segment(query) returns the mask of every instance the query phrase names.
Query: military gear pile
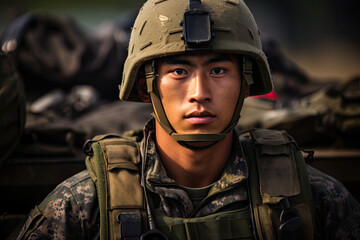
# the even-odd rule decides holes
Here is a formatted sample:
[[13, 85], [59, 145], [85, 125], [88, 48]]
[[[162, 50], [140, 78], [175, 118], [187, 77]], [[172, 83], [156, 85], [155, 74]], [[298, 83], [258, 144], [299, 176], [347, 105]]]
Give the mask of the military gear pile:
[[360, 77], [355, 77], [348, 80], [330, 85], [308, 96], [293, 101], [288, 106], [281, 108], [276, 107], [276, 103], [260, 99], [247, 99], [244, 106], [243, 111], [244, 116], [238, 125], [238, 129], [246, 129], [254, 127], [273, 129], [281, 129], [285, 130], [296, 139], [301, 146], [312, 147], [328, 147], [339, 149], [347, 149], [351, 148], [358, 149], [360, 146], [360, 141], [359, 137], [360, 133]]
[[301, 138], [305, 145], [316, 144], [311, 141], [319, 141], [324, 145], [340, 148], [360, 148], [360, 142], [360, 77], [358, 76], [321, 90], [301, 100], [298, 108], [310, 116], [314, 114], [313, 132], [316, 133], [317, 139], [313, 139], [309, 141], [310, 139]]
[[114, 100], [118, 98], [118, 93], [117, 86], [121, 80], [122, 68], [125, 60], [130, 32], [134, 17], [130, 14], [106, 26], [102, 26], [89, 33], [85, 32], [73, 19], [64, 17], [58, 17], [45, 12], [30, 12], [15, 19], [10, 25], [5, 28], [0, 37], [0, 45], [3, 50], [9, 54], [17, 69], [24, 79], [28, 100], [32, 101], [52, 90], [58, 88], [65, 90], [71, 89], [74, 85], [83, 84], [91, 85], [98, 90], [102, 99]]
[[15, 71], [14, 67], [9, 58], [6, 54], [0, 51], [0, 133], [0, 166], [5, 159], [11, 154], [17, 145], [22, 135], [25, 123], [25, 92], [23, 83], [19, 76]]
[[[45, 12], [39, 12], [33, 11], [18, 17], [5, 28], [0, 37], [1, 48], [7, 53], [2, 53], [1, 63], [2, 89], [1, 101], [4, 106], [0, 116], [4, 119], [1, 128], [6, 137], [1, 146], [2, 151], [0, 163], [8, 158], [11, 151], [18, 157], [22, 158], [37, 157], [82, 157], [81, 149], [86, 139], [108, 132], [122, 132], [135, 128], [141, 128], [150, 116], [150, 106], [144, 106], [138, 107], [142, 110], [130, 123], [125, 115], [136, 110], [135, 104], [112, 103], [118, 96], [117, 86], [121, 80], [122, 67], [126, 56], [130, 29], [135, 17], [131, 14], [126, 14], [110, 24], [104, 25], [87, 34], [76, 22], [69, 18], [55, 16]], [[102, 124], [105, 115], [110, 115], [107, 124]], [[120, 117], [114, 120], [114, 115], [123, 116], [124, 121], [119, 121]], [[14, 130], [17, 124], [17, 136], [9, 132]], [[25, 101], [28, 107], [25, 114]], [[10, 145], [12, 141], [14, 146]]]

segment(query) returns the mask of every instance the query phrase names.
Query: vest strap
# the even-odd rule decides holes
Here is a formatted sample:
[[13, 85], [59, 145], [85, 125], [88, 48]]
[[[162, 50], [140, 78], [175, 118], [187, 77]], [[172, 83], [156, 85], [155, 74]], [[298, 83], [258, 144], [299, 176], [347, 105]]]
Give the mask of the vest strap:
[[253, 217], [257, 235], [260, 240], [265, 239], [277, 239], [281, 236], [289, 235], [288, 229], [278, 226], [291, 219], [280, 218], [279, 213], [280, 204], [288, 200], [289, 202], [283, 209], [283, 214], [291, 212], [295, 214], [286, 214], [293, 216], [291, 220], [297, 223], [301, 217], [301, 227], [297, 234], [298, 239], [314, 239], [315, 234], [314, 219], [315, 214], [310, 183], [308, 178], [306, 165], [302, 154], [295, 146], [285, 131], [262, 129], [254, 129], [249, 131], [250, 137], [241, 138], [241, 143], [246, 157], [249, 170], [249, 182], [250, 194], [249, 198], [251, 201]]
[[100, 221], [100, 240], [111, 239], [140, 239], [141, 233], [147, 230], [146, 216], [143, 190], [140, 184], [140, 152], [139, 145], [131, 139], [112, 134], [95, 137], [86, 143], [84, 148], [88, 155], [85, 163], [92, 179], [95, 182], [98, 196]]

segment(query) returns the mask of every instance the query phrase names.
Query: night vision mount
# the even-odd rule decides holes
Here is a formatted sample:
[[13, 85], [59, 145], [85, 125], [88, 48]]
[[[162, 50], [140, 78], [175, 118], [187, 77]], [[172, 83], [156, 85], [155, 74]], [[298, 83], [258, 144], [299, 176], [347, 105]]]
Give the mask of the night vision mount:
[[185, 42], [186, 46], [186, 51], [203, 50], [208, 50], [212, 48], [212, 40], [214, 36], [212, 28], [213, 22], [210, 17], [210, 13], [204, 9], [202, 5], [201, 0], [189, 0], [189, 9], [184, 13], [183, 20], [179, 23], [183, 28], [183, 33], [182, 38]]

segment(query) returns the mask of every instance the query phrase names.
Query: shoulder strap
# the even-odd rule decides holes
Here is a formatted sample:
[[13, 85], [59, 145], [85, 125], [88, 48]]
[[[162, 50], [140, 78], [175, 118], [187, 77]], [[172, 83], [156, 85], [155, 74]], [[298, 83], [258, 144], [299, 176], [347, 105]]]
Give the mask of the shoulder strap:
[[108, 134], [99, 136], [87, 141], [84, 146], [84, 151], [88, 156], [86, 159], [86, 166], [92, 179], [96, 185], [99, 204], [100, 220], [100, 239], [116, 239], [136, 237], [140, 236], [142, 232], [146, 230], [146, 214], [143, 196], [143, 191], [140, 182], [140, 153], [139, 144], [131, 138], [127, 138], [114, 134]]
[[299, 239], [313, 239], [315, 235], [314, 218], [314, 209], [311, 189], [307, 173], [306, 165], [302, 154], [290, 138], [285, 131], [262, 129], [254, 129], [247, 132], [250, 136], [240, 139], [246, 157], [249, 169], [249, 185], [250, 195], [256, 231], [259, 239], [287, 239], [290, 233], [285, 225], [291, 223], [290, 227], [295, 228], [296, 224], [301, 225], [300, 230], [303, 236]]

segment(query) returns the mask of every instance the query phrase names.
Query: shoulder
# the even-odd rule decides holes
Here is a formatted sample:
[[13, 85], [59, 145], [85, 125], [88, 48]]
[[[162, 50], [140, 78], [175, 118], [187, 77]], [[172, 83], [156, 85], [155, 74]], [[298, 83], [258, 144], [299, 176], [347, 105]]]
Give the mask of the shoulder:
[[96, 190], [95, 185], [90, 176], [88, 170], [83, 170], [62, 182], [47, 196], [39, 206], [40, 210], [49, 210], [50, 206], [54, 205], [57, 206], [56, 210], [59, 210], [59, 206], [62, 205], [64, 208], [70, 204], [81, 208], [84, 209], [88, 203], [97, 200], [96, 194]]
[[97, 234], [94, 229], [99, 229], [93, 226], [98, 225], [98, 203], [95, 185], [90, 176], [87, 170], [85, 170], [69, 178], [60, 184], [31, 212], [27, 221], [23, 228], [19, 238], [22, 239], [27, 239], [28, 237], [41, 238], [64, 238], [75, 239], [88, 238], [95, 234]]
[[314, 203], [316, 214], [316, 225], [317, 225], [321, 235], [327, 239], [360, 239], [360, 208], [359, 204], [343, 185], [342, 183], [328, 175], [308, 165], [308, 171], [310, 183], [312, 190]]
[[345, 200], [350, 194], [349, 193], [345, 188], [342, 183], [330, 176], [324, 173], [319, 170], [308, 165], [307, 166], [310, 183], [312, 187], [313, 191], [314, 191], [322, 196], [326, 195], [331, 196], [332, 199], [339, 201]]
[[79, 204], [85, 203], [93, 198], [96, 198], [96, 190], [95, 185], [91, 178], [89, 173], [88, 170], [84, 170], [72, 176], [61, 183], [49, 194], [49, 196], [54, 195], [61, 197], [63, 192], [67, 192], [71, 194], [73, 196], [67, 195], [65, 196], [71, 198], [73, 197], [77, 199]]
[[317, 169], [312, 167], [308, 165], [307, 167], [308, 171], [309, 178], [312, 190], [314, 194], [314, 198], [320, 198], [322, 203], [332, 202], [345, 203], [351, 203], [358, 206], [357, 202], [343, 185], [341, 182], [326, 174]]

